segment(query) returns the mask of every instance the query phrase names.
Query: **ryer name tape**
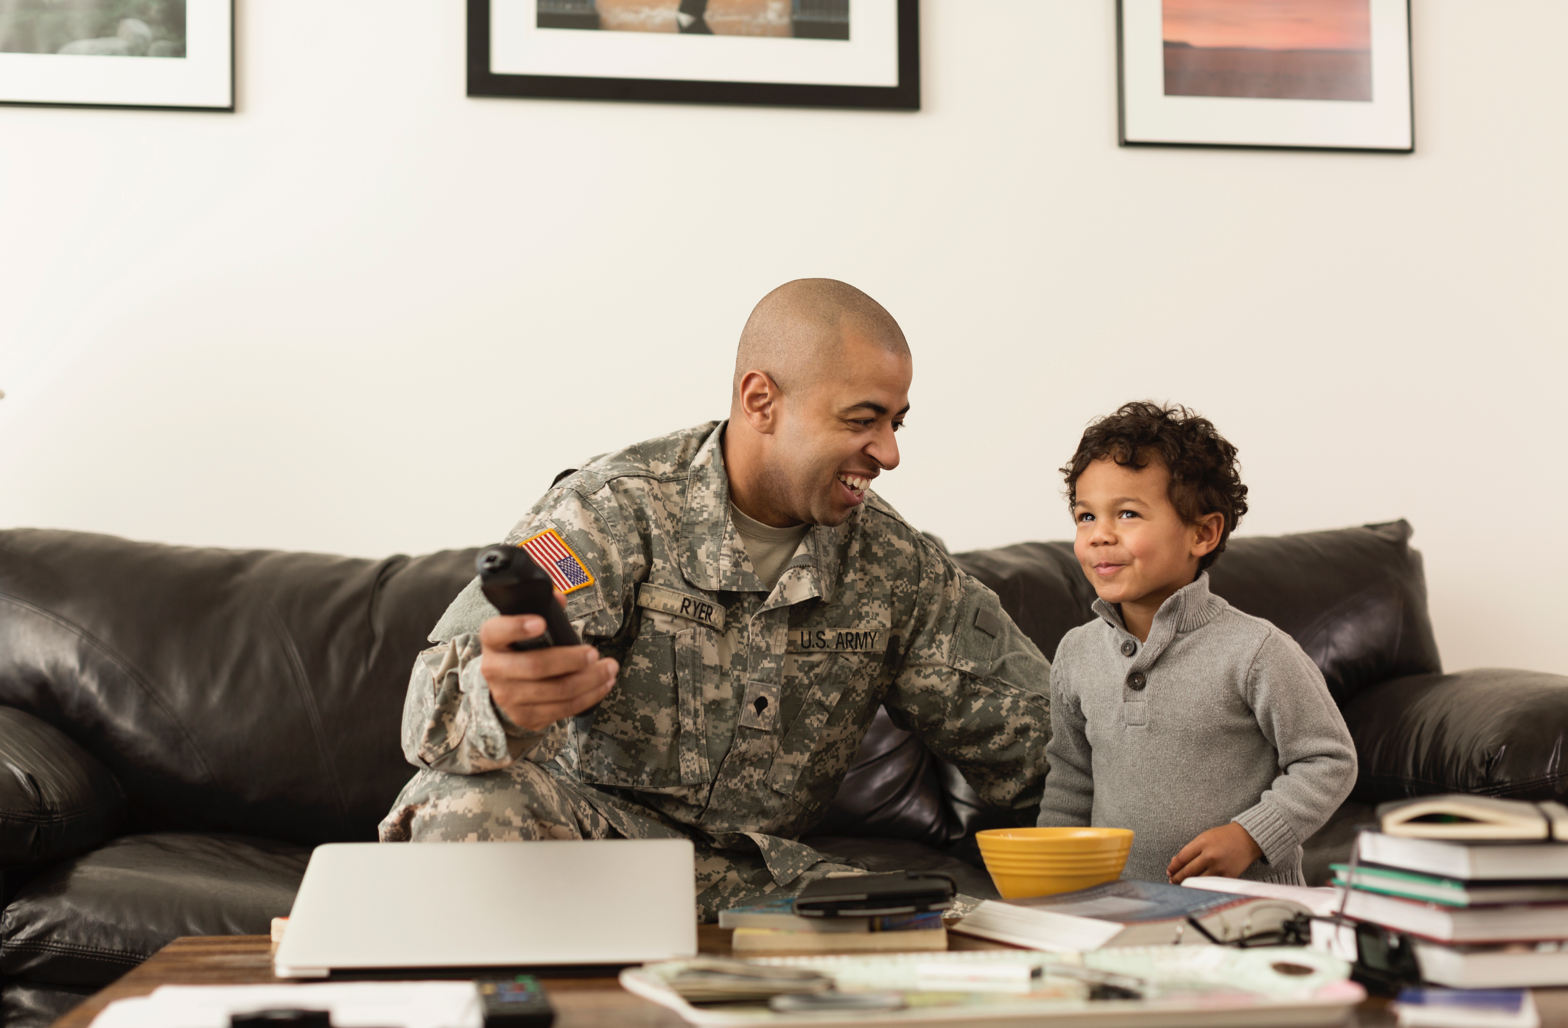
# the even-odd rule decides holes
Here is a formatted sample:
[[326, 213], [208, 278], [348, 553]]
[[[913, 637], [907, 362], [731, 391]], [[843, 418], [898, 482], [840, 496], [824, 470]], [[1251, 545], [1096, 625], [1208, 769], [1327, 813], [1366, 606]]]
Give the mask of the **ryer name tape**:
[[706, 598], [645, 582], [638, 590], [637, 606], [692, 620], [722, 632], [725, 622], [725, 608]]

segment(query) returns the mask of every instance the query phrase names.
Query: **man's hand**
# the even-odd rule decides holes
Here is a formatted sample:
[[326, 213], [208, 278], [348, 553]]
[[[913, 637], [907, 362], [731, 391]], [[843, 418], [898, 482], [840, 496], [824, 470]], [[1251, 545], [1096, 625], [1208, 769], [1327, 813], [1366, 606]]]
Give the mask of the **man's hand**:
[[1247, 831], [1239, 823], [1231, 822], [1202, 833], [1180, 850], [1168, 865], [1167, 874], [1172, 884], [1179, 884], [1187, 878], [1203, 875], [1237, 877], [1262, 855], [1262, 851]]
[[[602, 658], [595, 647], [587, 645], [542, 648], [518, 652], [509, 648], [511, 642], [535, 638], [545, 632], [545, 620], [534, 614], [495, 617], [482, 624], [479, 635], [482, 649], [481, 670], [496, 706], [519, 727], [532, 731], [541, 730], [558, 720], [578, 714], [599, 702], [612, 689], [619, 666], [614, 659]], [[565, 606], [565, 596], [557, 590], [554, 597]]]

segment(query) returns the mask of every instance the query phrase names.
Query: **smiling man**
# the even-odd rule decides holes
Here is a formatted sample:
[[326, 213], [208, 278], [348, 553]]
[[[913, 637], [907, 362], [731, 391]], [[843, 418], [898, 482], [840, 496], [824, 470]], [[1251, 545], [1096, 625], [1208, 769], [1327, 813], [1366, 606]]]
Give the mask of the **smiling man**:
[[986, 802], [1031, 823], [1043, 789], [1050, 666], [985, 589], [871, 491], [872, 480], [900, 465], [897, 435], [910, 409], [911, 355], [900, 327], [874, 299], [841, 281], [810, 279], [785, 283], [762, 300], [747, 321], [738, 349], [729, 417], [602, 456], [557, 483], [507, 537], [534, 553], [549, 549], [569, 617], [586, 645], [514, 653], [508, 645], [544, 630], [537, 616], [499, 617], [472, 583], [442, 617], [414, 668], [405, 711], [402, 747], [418, 771], [380, 828], [386, 842], [687, 836], [697, 845], [695, 904], [704, 919], [746, 898], [788, 889], [840, 867], [797, 839], [829, 806], [878, 707], [960, 769]]

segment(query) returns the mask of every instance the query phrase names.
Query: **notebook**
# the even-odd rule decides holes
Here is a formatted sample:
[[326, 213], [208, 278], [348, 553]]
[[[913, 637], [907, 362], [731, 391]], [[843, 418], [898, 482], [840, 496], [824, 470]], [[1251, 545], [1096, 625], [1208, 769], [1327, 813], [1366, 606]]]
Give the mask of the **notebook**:
[[630, 964], [692, 956], [697, 952], [693, 845], [686, 839], [454, 843], [343, 843], [322, 845], [313, 852], [274, 961], [278, 977], [346, 977], [367, 972]]

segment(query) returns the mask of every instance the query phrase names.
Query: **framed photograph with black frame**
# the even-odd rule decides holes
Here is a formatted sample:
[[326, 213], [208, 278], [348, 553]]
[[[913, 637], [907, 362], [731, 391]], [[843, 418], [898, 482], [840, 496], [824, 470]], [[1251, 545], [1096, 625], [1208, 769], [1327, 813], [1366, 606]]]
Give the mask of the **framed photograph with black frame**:
[[234, 0], [0, 0], [0, 103], [55, 106], [150, 108], [232, 112], [234, 108]]
[[920, 107], [918, 0], [468, 0], [467, 95], [478, 97], [523, 97], [916, 110]]
[[1118, 0], [1119, 133], [1121, 145], [1287, 148], [1411, 153], [1414, 148], [1410, 0]]

